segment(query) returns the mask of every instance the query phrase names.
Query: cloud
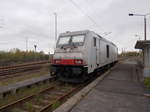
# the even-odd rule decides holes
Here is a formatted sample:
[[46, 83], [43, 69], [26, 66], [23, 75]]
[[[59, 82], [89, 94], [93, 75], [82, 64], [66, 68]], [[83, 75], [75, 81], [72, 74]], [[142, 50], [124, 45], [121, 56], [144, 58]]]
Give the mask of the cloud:
[[[55, 41], [54, 40], [55, 33], [54, 30], [54, 12], [57, 12], [58, 16], [58, 33], [69, 31], [83, 30], [86, 29], [92, 30], [102, 35], [103, 35], [103, 32], [112, 32], [111, 34], [105, 37], [109, 40], [113, 41], [120, 49], [124, 48], [127, 50], [134, 50], [134, 46], [137, 39], [139, 39], [134, 35], [136, 34], [140, 35], [143, 39], [143, 17], [129, 17], [127, 13], [140, 13], [144, 14], [149, 12], [150, 8], [149, 6], [150, 2], [149, 0], [104, 0], [73, 0], [81, 9], [72, 4], [70, 0], [12, 0], [0, 0], [0, 26], [4, 27], [0, 29], [0, 41], [6, 44], [0, 44], [0, 50], [7, 50], [16, 47], [24, 50], [26, 49], [25, 42], [26, 38], [29, 38], [29, 49], [33, 49], [33, 44], [38, 44], [38, 51], [42, 50], [48, 52], [54, 48]], [[148, 17], [148, 31], [150, 26], [150, 20]], [[148, 36], [150, 33], [148, 32]], [[89, 16], [90, 18], [86, 17]], [[89, 19], [92, 18], [92, 20]]]

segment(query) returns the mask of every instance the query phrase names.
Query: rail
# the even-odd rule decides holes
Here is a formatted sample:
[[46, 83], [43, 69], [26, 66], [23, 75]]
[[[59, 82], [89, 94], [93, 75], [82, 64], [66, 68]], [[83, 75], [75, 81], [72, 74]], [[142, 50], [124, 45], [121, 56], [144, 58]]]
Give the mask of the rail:
[[[22, 111], [28, 111], [26, 112], [33, 110], [35, 111], [33, 112], [44, 112], [51, 111], [56, 108], [55, 105], [58, 105], [58, 101], [59, 103], [59, 105], [65, 101], [65, 99], [66, 99], [72, 94], [80, 88], [80, 86], [69, 86], [71, 85], [66, 86], [66, 84], [54, 84], [56, 85], [52, 86], [40, 91], [39, 92], [25, 97], [16, 101], [10, 103], [4, 106], [0, 107], [0, 110], [1, 112], [10, 111], [10, 112], [14, 110], [15, 109]], [[30, 107], [29, 109], [26, 105], [27, 103], [31, 103]], [[40, 101], [39, 99], [36, 98], [40, 98]], [[37, 101], [38, 100], [38, 103]]]
[[0, 76], [12, 75], [13, 74], [22, 72], [26, 71], [40, 68], [41, 66], [45, 64], [49, 64], [51, 62], [49, 61], [40, 61], [38, 62], [34, 62], [22, 64], [20, 64], [9, 66], [0, 67]]

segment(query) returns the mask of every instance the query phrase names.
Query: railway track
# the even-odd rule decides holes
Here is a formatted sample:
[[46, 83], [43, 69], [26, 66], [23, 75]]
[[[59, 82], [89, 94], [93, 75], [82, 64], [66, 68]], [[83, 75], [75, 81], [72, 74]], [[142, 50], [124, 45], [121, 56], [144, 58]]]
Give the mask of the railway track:
[[41, 66], [46, 65], [44, 64], [48, 64], [51, 62], [49, 61], [42, 61], [38, 62], [35, 62], [23, 64], [21, 64], [9, 66], [0, 67], [0, 77], [6, 76], [5, 77], [13, 75], [17, 73], [19, 73], [31, 70], [35, 70], [41, 68]]
[[10, 103], [4, 106], [0, 107], [0, 112], [45, 112], [49, 111], [49, 112], [55, 109], [56, 108], [63, 102], [72, 94], [80, 88], [81, 88], [81, 84], [80, 86], [74, 85], [67, 85], [64, 83], [56, 82], [58, 83], [53, 84], [53, 86], [51, 86], [43, 90], [42, 90], [35, 94], [30, 95], [16, 101]]
[[73, 95], [73, 93], [75, 93], [79, 90], [81, 89], [95, 79], [100, 75], [104, 73], [106, 71], [101, 71], [103, 72], [98, 73], [98, 75], [96, 75], [89, 80], [85, 83], [81, 85], [70, 85], [72, 84], [67, 85], [58, 81], [51, 82], [49, 87], [45, 89], [40, 91], [33, 94], [31, 94], [22, 98], [18, 100], [16, 100], [10, 103], [8, 103], [0, 107], [0, 112], [48, 112], [52, 111], [58, 107], [61, 104], [69, 97]]

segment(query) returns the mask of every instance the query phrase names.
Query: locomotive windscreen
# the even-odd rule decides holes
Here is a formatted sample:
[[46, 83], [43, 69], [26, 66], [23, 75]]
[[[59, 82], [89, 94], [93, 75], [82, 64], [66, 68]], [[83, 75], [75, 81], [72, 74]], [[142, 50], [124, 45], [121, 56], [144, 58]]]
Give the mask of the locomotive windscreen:
[[57, 45], [58, 46], [71, 45], [82, 46], [84, 42], [85, 35], [76, 35], [72, 36], [67, 36], [59, 37], [59, 39]]
[[69, 41], [71, 37], [61, 37], [59, 40], [58, 44], [61, 45], [65, 44], [69, 44]]
[[80, 35], [76, 36], [72, 36], [72, 41], [73, 43], [84, 42], [84, 35]]

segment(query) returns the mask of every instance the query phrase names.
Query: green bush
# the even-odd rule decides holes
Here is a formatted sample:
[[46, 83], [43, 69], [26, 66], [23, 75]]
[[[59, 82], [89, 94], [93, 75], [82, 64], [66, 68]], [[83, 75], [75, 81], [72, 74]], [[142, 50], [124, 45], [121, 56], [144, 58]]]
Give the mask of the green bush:
[[144, 79], [144, 83], [146, 86], [147, 87], [150, 89], [150, 77]]

